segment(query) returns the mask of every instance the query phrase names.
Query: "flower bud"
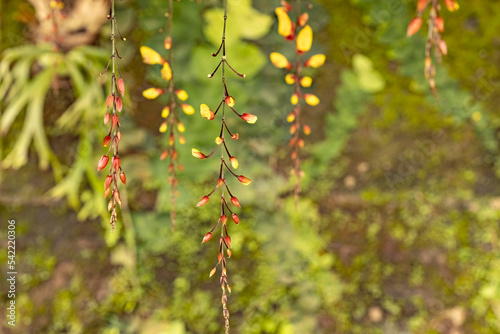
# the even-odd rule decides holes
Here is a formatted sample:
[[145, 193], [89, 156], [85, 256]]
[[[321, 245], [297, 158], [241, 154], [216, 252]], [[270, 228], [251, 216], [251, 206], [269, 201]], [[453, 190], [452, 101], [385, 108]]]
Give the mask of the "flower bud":
[[292, 10], [292, 6], [285, 0], [282, 0], [281, 2], [281, 6], [285, 8], [283, 9], [288, 12], [290, 12]]
[[117, 81], [117, 86], [119, 91], [122, 96], [124, 96], [124, 92], [125, 90], [123, 78], [120, 77]]
[[231, 138], [234, 140], [238, 140], [239, 136], [239, 134], [237, 133], [233, 134], [232, 133]]
[[236, 169], [237, 169], [239, 165], [238, 160], [235, 156], [231, 156], [233, 157], [230, 157], [230, 161], [233, 168]]
[[104, 188], [105, 190], [109, 188], [111, 184], [113, 179], [111, 175], [107, 175], [106, 180], [105, 178]]
[[112, 115], [111, 119], [112, 121], [112, 128], [114, 129], [117, 125], [119, 122], [119, 120], [118, 115]]
[[104, 192], [104, 198], [107, 198], [111, 192], [111, 188], [107, 188]]
[[155, 99], [160, 95], [164, 93], [165, 92], [163, 89], [157, 88], [151, 88], [144, 90], [142, 94], [147, 99], [151, 99], [149, 100]]
[[309, 14], [306, 12], [302, 14], [301, 14], [298, 19], [298, 24], [299, 26], [303, 26], [306, 25], [307, 22], [309, 18]]
[[182, 122], [178, 121], [177, 123], [177, 127], [178, 131], [182, 133], [183, 132], [185, 132], [185, 127]]
[[121, 159], [117, 156], [113, 156], [112, 160], [112, 164], [113, 164], [115, 170], [118, 171], [120, 167], [121, 161]]
[[246, 185], [249, 185], [251, 183], [251, 179], [248, 178], [242, 175], [239, 175], [238, 178], [238, 182], [239, 180], [242, 184]]
[[294, 67], [292, 65], [285, 56], [277, 52], [272, 52], [270, 55], [270, 59], [274, 66], [278, 68], [284, 68], [288, 70], [290, 70]]
[[301, 54], [306, 52], [310, 50], [312, 44], [313, 38], [313, 33], [312, 29], [309, 25], [305, 25], [303, 29], [298, 33], [296, 41], [296, 45], [297, 53]]
[[165, 60], [161, 57], [159, 53], [150, 48], [145, 46], [141, 46], [140, 49], [140, 53], [142, 57], [143, 62], [146, 64], [152, 65], [157, 64], [161, 64], [165, 63]]
[[296, 105], [298, 103], [299, 97], [298, 93], [294, 93], [291, 97], [290, 101], [292, 105]]
[[119, 175], [120, 179], [122, 182], [122, 183], [126, 185], [126, 176], [124, 172], [122, 171]]
[[223, 254], [222, 253], [218, 253], [217, 259], [218, 257], [218, 263], [222, 260], [223, 256]]
[[235, 99], [231, 96], [226, 96], [225, 98], [225, 102], [229, 107], [233, 107], [235, 104]]
[[228, 248], [231, 248], [231, 239], [229, 235], [228, 235], [224, 237], [224, 241]]
[[304, 94], [304, 99], [308, 105], [313, 106], [315, 106], [320, 103], [320, 101], [318, 97], [312, 94]]
[[216, 268], [214, 267], [211, 271], [209, 277], [212, 277], [216, 272]]
[[169, 150], [164, 150], [160, 157], [160, 160], [164, 160], [167, 156], [168, 157], [169, 152], [167, 151]]
[[287, 121], [290, 123], [294, 121], [295, 119], [295, 115], [293, 111], [292, 113], [290, 113], [287, 117]]
[[305, 61], [304, 66], [307, 67], [317, 68], [323, 65], [326, 59], [326, 56], [322, 54], [316, 54], [318, 55], [314, 55], [307, 60]]
[[296, 81], [296, 76], [294, 74], [288, 73], [285, 77], [285, 82], [290, 85], [294, 84]]
[[442, 17], [438, 16], [437, 16], [435, 20], [435, 24], [438, 31], [440, 32], [444, 32], [444, 21]]
[[203, 196], [200, 200], [197, 205], [197, 207], [200, 207], [206, 204], [207, 202], [208, 204], [209, 198], [208, 196]]
[[111, 199], [108, 203], [108, 212], [112, 210], [111, 209], [113, 208], [113, 202]]
[[245, 113], [241, 115], [241, 117], [242, 119], [250, 124], [254, 124], [257, 120], [258, 119], [257, 116], [254, 115], [249, 113]]
[[429, 1], [430, 0], [418, 0], [417, 7], [417, 12], [419, 12], [423, 11], [426, 7]]
[[231, 203], [235, 206], [239, 208], [241, 208], [240, 204], [237, 198], [233, 196], [232, 198], [231, 196]]
[[108, 146], [111, 140], [111, 136], [110, 135], [106, 135], [103, 140], [103, 146], [106, 147]]
[[178, 89], [180, 90], [176, 90], [175, 92], [180, 101], [186, 101], [188, 99], [188, 95], [186, 91], [182, 89]]
[[303, 127], [303, 131], [305, 135], [310, 135], [311, 133], [311, 129], [308, 125], [304, 125]]
[[226, 224], [228, 218], [225, 214], [221, 216], [220, 217], [220, 221], [223, 223], [221, 224]]
[[418, 32], [423, 22], [421, 17], [417, 17], [413, 19], [408, 26], [407, 31], [407, 35], [408, 37], [413, 35]]
[[290, 40], [294, 38], [294, 25], [291, 20], [287, 12], [287, 8], [286, 6], [284, 7], [277, 7], [275, 10], [278, 20], [278, 33], [286, 38]]
[[194, 114], [195, 110], [194, 109], [191, 105], [187, 104], [181, 104], [181, 107], [184, 113], [188, 115], [190, 115]]
[[168, 127], [168, 123], [165, 121], [163, 122], [162, 122], [159, 128], [159, 132], [164, 133], [167, 131]]
[[222, 138], [218, 136], [218, 137], [215, 138], [215, 143], [218, 145], [222, 144], [224, 140]]
[[445, 41], [441, 39], [440, 41], [439, 39], [438, 45], [439, 49], [443, 55], [447, 55], [447, 45]]
[[167, 36], [164, 41], [164, 47], [166, 50], [170, 50], [172, 46], [172, 40], [170, 36]]
[[304, 76], [304, 77], [300, 79], [300, 82], [301, 86], [307, 88], [311, 86], [312, 84], [312, 78], [309, 76]]
[[109, 95], [106, 100], [106, 104], [107, 108], [111, 107], [111, 106], [113, 103], [114, 99], [113, 95]]
[[118, 112], [121, 112], [123, 107], [123, 102], [121, 98], [120, 97], [116, 97], [116, 110], [118, 110]]
[[97, 170], [99, 171], [105, 168], [108, 163], [109, 159], [109, 156], [105, 155], [103, 155], [100, 159], [99, 161]]
[[106, 113], [104, 117], [104, 123], [106, 126], [109, 122], [111, 117], [111, 114], [110, 113]]
[[161, 72], [161, 75], [164, 80], [169, 81], [172, 77], [172, 71], [168, 62], [165, 62], [160, 72]]
[[455, 11], [459, 9], [459, 4], [454, 0], [444, 0], [446, 6], [449, 11], [451, 12]]
[[[230, 249], [227, 249], [227, 252], [229, 259], [232, 255], [232, 253]], [[230, 289], [229, 285], [228, 288], [230, 293], [231, 292]]]
[[162, 110], [161, 116], [162, 118], [166, 118], [168, 117], [170, 113], [170, 109], [169, 106], [165, 106]]
[[208, 241], [212, 238], [213, 234], [210, 232], [208, 232], [203, 238], [202, 243], [204, 243]]
[[216, 185], [217, 183], [217, 187], [221, 187], [224, 183], [224, 179], [220, 178], [218, 178]]
[[192, 148], [192, 155], [196, 158], [203, 159], [207, 158], [205, 157], [207, 156], [198, 150], [194, 148]]
[[235, 224], [238, 224], [239, 222], [239, 218], [234, 212], [232, 215], [232, 219]]

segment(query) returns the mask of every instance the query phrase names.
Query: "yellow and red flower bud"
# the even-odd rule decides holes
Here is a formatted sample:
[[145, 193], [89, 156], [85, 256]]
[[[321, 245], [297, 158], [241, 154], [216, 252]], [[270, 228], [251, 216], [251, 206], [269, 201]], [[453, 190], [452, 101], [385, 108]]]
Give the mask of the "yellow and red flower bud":
[[109, 188], [111, 184], [113, 179], [111, 175], [107, 175], [107, 176], [104, 183], [104, 190], [105, 190]]
[[287, 121], [290, 123], [294, 121], [295, 119], [295, 115], [293, 111], [292, 113], [290, 113], [287, 117]]
[[234, 212], [232, 215], [232, 219], [235, 224], [239, 224], [239, 218]]
[[192, 155], [196, 158], [203, 159], [207, 158], [205, 157], [207, 156], [198, 150], [194, 148], [192, 148]]
[[304, 99], [308, 105], [312, 106], [316, 106], [320, 101], [318, 97], [312, 94], [304, 94]]
[[169, 152], [166, 150], [164, 150], [160, 157], [160, 160], [164, 160], [167, 156], [168, 158]]
[[239, 165], [238, 160], [235, 156], [231, 156], [230, 159], [231, 164], [234, 169], [237, 169]]
[[116, 97], [116, 110], [118, 110], [118, 112], [121, 112], [123, 107], [123, 103], [121, 98], [120, 97]]
[[112, 123], [112, 128], [114, 129], [117, 125], [119, 121], [118, 115], [114, 114], [116, 115], [112, 115], [111, 119]]
[[120, 139], [121, 141], [122, 135], [121, 130], [120, 132], [119, 130], [116, 134], [116, 137], [119, 143]]
[[235, 99], [231, 96], [226, 96], [225, 98], [225, 102], [229, 107], [233, 107], [235, 104]]
[[435, 20], [435, 24], [438, 31], [440, 32], [444, 32], [444, 21], [442, 17], [438, 16], [437, 16]]
[[294, 67], [292, 65], [285, 56], [277, 52], [272, 52], [270, 55], [270, 59], [274, 66], [278, 68], [284, 68], [288, 70], [290, 70]]
[[157, 52], [150, 48], [145, 46], [141, 46], [140, 48], [140, 52], [142, 57], [143, 62], [150, 65], [157, 64], [161, 64], [165, 63], [165, 61]]
[[[227, 249], [227, 253], [229, 258], [231, 258], [232, 254], [231, 250], [229, 249]], [[227, 285], [229, 293], [230, 291], [231, 293], [230, 287], [231, 286]]]
[[169, 106], [165, 106], [162, 110], [161, 117], [163, 118], [167, 118], [169, 116], [170, 112], [170, 108]]
[[111, 136], [107, 135], [106, 135], [103, 140], [103, 146], [106, 147], [108, 146], [111, 140]]
[[316, 54], [318, 55], [314, 55], [305, 61], [304, 66], [307, 67], [317, 68], [323, 65], [326, 59], [326, 56], [322, 54]]
[[258, 119], [257, 116], [254, 115], [249, 113], [245, 113], [241, 115], [241, 118], [245, 121], [251, 124], [254, 124], [257, 120]]
[[203, 238], [202, 243], [204, 243], [208, 241], [212, 238], [213, 234], [210, 232], [208, 232], [208, 234], [207, 232]]
[[231, 196], [231, 203], [236, 206], [236, 207], [241, 208], [240, 204], [237, 198], [233, 196], [232, 198]]
[[187, 142], [186, 141], [184, 137], [185, 136], [179, 135], [179, 143], [183, 145]]
[[296, 81], [296, 76], [294, 74], [288, 73], [285, 77], [285, 82], [290, 85], [294, 84]]
[[224, 140], [222, 138], [218, 136], [218, 137], [215, 138], [215, 143], [218, 145], [222, 144]]
[[311, 133], [311, 129], [308, 125], [304, 125], [303, 127], [303, 131], [305, 135], [310, 135]]
[[235, 133], [231, 135], [231, 138], [234, 140], [238, 140], [239, 138], [239, 134], [237, 133]]
[[185, 132], [185, 127], [182, 122], [178, 121], [180, 122], [177, 122], [177, 127], [178, 131], [182, 133]]
[[121, 159], [117, 156], [113, 156], [112, 161], [113, 166], [116, 172], [117, 171], [118, 171], [120, 167], [121, 161]]
[[298, 19], [298, 24], [299, 26], [303, 26], [307, 24], [309, 18], [309, 14], [306, 12], [302, 14], [301, 14]]
[[444, 0], [446, 6], [449, 11], [451, 12], [455, 11], [459, 9], [459, 3], [458, 5], [457, 1], [451, 0]]
[[184, 113], [188, 115], [190, 115], [194, 114], [195, 110], [194, 109], [191, 105], [187, 104], [181, 104], [181, 107]]
[[208, 203], [209, 199], [209, 197], [207, 196], [203, 196], [200, 200], [197, 205], [197, 207], [200, 207]]
[[292, 134], [292, 135], [296, 133], [297, 127], [295, 124], [292, 124], [290, 128], [290, 134]]
[[124, 172], [122, 171], [119, 175], [120, 179], [122, 182], [122, 183], [126, 185], [126, 176]]
[[225, 214], [221, 216], [220, 217], [220, 221], [223, 223], [221, 224], [226, 224], [228, 218]]
[[179, 100], [184, 101], [186, 101], [188, 99], [188, 95], [186, 91], [181, 89], [177, 90], [176, 89], [176, 94], [179, 99]]
[[216, 267], [214, 267], [211, 271], [209, 275], [209, 277], [212, 277], [216, 272]]
[[409, 24], [407, 30], [407, 35], [408, 37], [413, 35], [418, 32], [423, 22], [421, 17], [415, 17]]
[[156, 99], [157, 97], [165, 92], [163, 89], [157, 88], [151, 88], [144, 90], [142, 93], [145, 98], [148, 99], [153, 100], [151, 99]]
[[248, 178], [242, 175], [239, 175], [238, 178], [238, 182], [239, 180], [242, 184], [246, 185], [249, 185], [251, 183], [251, 179]]
[[285, 8], [284, 9], [288, 12], [289, 12], [292, 10], [292, 6], [285, 0], [282, 0], [281, 2], [281, 6]]
[[417, 11], [419, 12], [423, 11], [426, 7], [429, 1], [430, 0], [418, 0], [417, 7]]
[[296, 105], [298, 103], [299, 99], [299, 95], [296, 93], [294, 93], [291, 97], [290, 102], [294, 105]]
[[218, 177], [217, 182], [216, 184], [218, 188], [222, 186], [224, 183], [224, 179], [220, 178], [219, 179]]
[[111, 191], [111, 188], [107, 188], [104, 192], [104, 198], [106, 198], [110, 195]]
[[223, 254], [222, 253], [218, 253], [217, 260], [218, 258], [218, 263], [222, 260], [223, 256]]
[[309, 25], [305, 25], [303, 29], [301, 30], [297, 36], [296, 43], [296, 48], [298, 53], [301, 54], [306, 52], [310, 50], [312, 44], [313, 38], [313, 33], [312, 29]]
[[124, 81], [123, 78], [120, 77], [117, 81], [117, 87], [121, 95], [124, 96], [125, 89], [124, 85]]
[[286, 7], [277, 7], [275, 10], [278, 20], [278, 33], [288, 39], [293, 39], [294, 37], [294, 25], [290, 19], [290, 18], [287, 12]]
[[170, 50], [172, 46], [172, 38], [169, 36], [167, 36], [164, 41], [164, 47], [166, 50]]
[[304, 146], [304, 140], [303, 139], [299, 139], [298, 142], [298, 146], [301, 148], [305, 147]]
[[168, 127], [168, 123], [165, 121], [163, 122], [162, 122], [159, 128], [159, 132], [164, 133], [167, 131]]
[[113, 202], [111, 199], [108, 203], [108, 212], [112, 210], [111, 209], [113, 208]]
[[163, 79], [167, 81], [171, 80], [172, 76], [172, 71], [168, 62], [165, 62], [161, 70], [161, 75]]
[[169, 135], [169, 144], [170, 146], [174, 145], [175, 139], [173, 132]]
[[200, 107], [200, 112], [201, 116], [209, 120], [213, 120], [215, 117], [215, 115], [213, 111], [205, 104], [201, 104]]
[[105, 168], [107, 165], [109, 161], [109, 156], [105, 155], [103, 155], [100, 159], [99, 161], [97, 170], [99, 171]]
[[114, 99], [114, 96], [113, 95], [109, 95], [106, 100], [106, 104], [107, 108], [111, 107], [113, 103]]

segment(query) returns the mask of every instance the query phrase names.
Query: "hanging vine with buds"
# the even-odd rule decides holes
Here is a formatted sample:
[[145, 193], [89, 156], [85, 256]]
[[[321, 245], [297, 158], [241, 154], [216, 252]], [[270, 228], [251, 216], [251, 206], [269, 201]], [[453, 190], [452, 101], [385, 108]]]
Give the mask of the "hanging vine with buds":
[[294, 85], [294, 91], [291, 97], [291, 103], [294, 109], [287, 115], [287, 121], [291, 123], [290, 132], [292, 136], [289, 143], [292, 150], [291, 156], [293, 163], [293, 174], [296, 180], [294, 190], [296, 205], [297, 203], [300, 191], [300, 180], [303, 174], [299, 152], [304, 146], [304, 141], [300, 134], [310, 135], [312, 129], [306, 124], [302, 124], [302, 114], [304, 102], [310, 106], [316, 106], [320, 101], [316, 95], [303, 92], [303, 88], [307, 88], [311, 87], [313, 81], [311, 77], [303, 73], [304, 68], [317, 68], [323, 65], [326, 57], [322, 54], [317, 54], [310, 57], [304, 61], [303, 56], [311, 49], [313, 38], [313, 32], [311, 27], [307, 23], [309, 16], [307, 12], [301, 13], [300, 6], [301, 0], [296, 1], [297, 14], [296, 23], [292, 22], [289, 15], [293, 8], [287, 1], [281, 1], [281, 6], [274, 9], [278, 19], [278, 33], [288, 41], [293, 41], [295, 45], [295, 58], [292, 64], [283, 54], [276, 52], [271, 53], [270, 58], [274, 66], [284, 69], [288, 72], [285, 77], [286, 84]]
[[172, 228], [175, 229], [175, 220], [176, 212], [175, 210], [177, 186], [178, 182], [176, 175], [176, 167], [180, 172], [184, 168], [177, 161], [178, 153], [175, 146], [177, 136], [179, 144], [185, 144], [185, 139], [182, 134], [185, 130], [184, 124], [180, 121], [179, 114], [179, 108], [188, 115], [194, 114], [194, 109], [191, 105], [183, 103], [188, 97], [187, 91], [176, 88], [174, 77], [174, 73], [172, 69], [173, 57], [172, 32], [173, 22], [173, 0], [169, 0], [169, 10], [167, 14], [167, 35], [164, 41], [164, 47], [168, 52], [168, 61], [163, 58], [159, 53], [148, 47], [143, 46], [139, 49], [144, 63], [150, 65], [162, 65], [161, 74], [162, 78], [168, 82], [166, 89], [158, 88], [149, 88], [143, 91], [143, 96], [148, 99], [155, 99], [164, 94], [167, 94], [167, 104], [162, 108], [161, 117], [164, 119], [159, 127], [160, 133], [166, 134], [168, 131], [167, 145], [160, 157], [161, 161], [169, 157], [168, 174], [169, 172], [168, 182], [170, 185], [170, 190], [172, 207], [170, 213]]
[[[431, 90], [434, 96], [437, 97], [437, 90], [435, 82], [436, 68], [432, 59], [432, 52], [434, 53], [434, 57], [438, 63], [442, 63], [442, 56], [447, 55], [448, 51], [446, 42], [441, 37], [441, 33], [444, 32], [444, 20], [439, 14], [441, 6], [438, 0], [418, 0], [417, 5], [417, 16], [409, 23], [407, 30], [407, 35], [408, 37], [413, 35], [419, 31], [422, 25], [423, 21], [422, 17], [426, 9], [429, 7], [428, 31], [425, 52], [425, 64], [424, 71]], [[444, 3], [447, 9], [452, 12], [459, 9], [459, 4], [453, 0], [443, 0]]]
[[[110, 125], [109, 133], [104, 137], [102, 146], [109, 147], [106, 153], [100, 158], [97, 170], [103, 170], [108, 164], [111, 155], [112, 164], [106, 177], [104, 185], [104, 197], [112, 196], [108, 204], [108, 211], [111, 211], [110, 224], [113, 232], [117, 221], [117, 206], [121, 207], [121, 203], [120, 193], [118, 187], [118, 177], [124, 185], [126, 182], [126, 176], [121, 167], [121, 159], [119, 155], [119, 145], [122, 135], [120, 129], [120, 125], [118, 113], [121, 113], [123, 106], [123, 99], [125, 91], [124, 82], [120, 71], [118, 67], [117, 58], [122, 59], [119, 55], [117, 49], [116, 42], [117, 32], [123, 42], [125, 41], [118, 29], [115, 14], [115, 0], [111, 0], [110, 14], [108, 14], [108, 19], [111, 23], [111, 35], [112, 49], [111, 56], [105, 71], [103, 73], [107, 71], [111, 64], [111, 92], [106, 101], [107, 110], [104, 119], [104, 125]], [[116, 73], [118, 70], [119, 78], [117, 79]]]
[[227, 298], [226, 289], [230, 294], [231, 288], [228, 282], [228, 278], [226, 264], [226, 257], [231, 258], [231, 238], [228, 232], [227, 223], [229, 213], [235, 225], [239, 223], [239, 216], [231, 209], [230, 204], [235, 207], [241, 208], [238, 198], [230, 191], [226, 176], [232, 176], [244, 185], [249, 185], [252, 181], [243, 175], [239, 175], [234, 172], [238, 167], [238, 159], [230, 153], [226, 140], [228, 137], [236, 141], [239, 137], [238, 133], [231, 132], [226, 121], [226, 111], [230, 111], [243, 120], [253, 125], [257, 120], [257, 116], [247, 113], [239, 114], [235, 109], [235, 98], [229, 94], [226, 82], [226, 67], [240, 77], [246, 76], [237, 72], [228, 62], [226, 55], [226, 33], [227, 11], [227, 0], [224, 0], [224, 20], [222, 36], [222, 40], [219, 49], [211, 55], [215, 57], [221, 53], [221, 60], [213, 72], [207, 76], [212, 79], [220, 67], [221, 70], [222, 92], [222, 98], [215, 112], [205, 104], [201, 104], [200, 109], [201, 116], [211, 121], [215, 119], [216, 115], [220, 112], [221, 116], [221, 125], [219, 134], [215, 140], [216, 146], [210, 154], [206, 155], [193, 147], [192, 152], [193, 156], [200, 159], [206, 159], [212, 157], [217, 150], [221, 147], [221, 155], [219, 173], [214, 189], [209, 193], [201, 198], [196, 207], [202, 207], [209, 202], [211, 196], [220, 188], [220, 203], [221, 213], [217, 222], [207, 234], [203, 238], [202, 243], [209, 241], [213, 236], [214, 230], [220, 226], [219, 251], [217, 258], [217, 263], [210, 273], [210, 278], [216, 273], [217, 267], [221, 266], [221, 272], [220, 281], [222, 292], [222, 302], [223, 314], [225, 321], [225, 332], [229, 334], [229, 319], [230, 315], [227, 306]]

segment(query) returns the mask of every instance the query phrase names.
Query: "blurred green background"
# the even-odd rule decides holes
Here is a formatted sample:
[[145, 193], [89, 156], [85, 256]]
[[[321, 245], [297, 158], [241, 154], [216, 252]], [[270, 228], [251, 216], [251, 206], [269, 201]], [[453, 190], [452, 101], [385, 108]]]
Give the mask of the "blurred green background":
[[[499, 183], [500, 75], [500, 1], [461, 1], [458, 12], [442, 11], [449, 54], [437, 69], [438, 100], [431, 96], [423, 74], [425, 32], [406, 38], [406, 26], [415, 14], [416, 1], [386, 0], [319, 0], [311, 2], [310, 23], [315, 33], [312, 53], [326, 53], [326, 65], [309, 73], [316, 79], [309, 90], [321, 98], [319, 106], [306, 108], [303, 116], [313, 131], [304, 148], [302, 191], [297, 209], [294, 205], [288, 142], [291, 86], [284, 84], [284, 72], [271, 66], [268, 55], [274, 50], [291, 56], [294, 47], [278, 35], [274, 9], [280, 1], [254, 0], [230, 0], [228, 60], [248, 78], [228, 77], [228, 88], [237, 101], [237, 111], [254, 113], [260, 118], [255, 126], [234, 121], [241, 140], [229, 144], [240, 162], [240, 171], [254, 180], [250, 186], [232, 185], [242, 205], [240, 225], [229, 225], [234, 253], [227, 266], [232, 292], [228, 301], [232, 333], [500, 333]], [[117, 44], [128, 96], [121, 116], [123, 139], [119, 148], [129, 184], [123, 188], [124, 206], [115, 233], [110, 233], [102, 186], [105, 174], [95, 172], [106, 128], [102, 123], [110, 74], [99, 76], [109, 59], [110, 43], [106, 0], [102, 11], [95, 0], [91, 16], [70, 17], [62, 23], [63, 46], [58, 53], [41, 38], [42, 23], [37, 20], [36, 1], [2, 1], [1, 15], [0, 102], [1, 111], [0, 244], [7, 250], [7, 219], [17, 220], [17, 327], [11, 331], [3, 321], [1, 331], [25, 333], [222, 333], [223, 325], [218, 277], [207, 278], [216, 260], [217, 242], [199, 243], [217, 220], [217, 204], [195, 209], [198, 199], [210, 190], [219, 167], [217, 159], [198, 161], [190, 155], [191, 146], [209, 152], [218, 126], [199, 117], [199, 104], [215, 105], [221, 96], [220, 81], [206, 78], [219, 61], [209, 55], [219, 46], [222, 2], [213, 0], [174, 2], [174, 69], [177, 85], [189, 93], [188, 101], [197, 111], [194, 116], [181, 115], [187, 142], [178, 152], [185, 171], [180, 173], [176, 231], [170, 229], [170, 203], [167, 162], [158, 160], [166, 141], [158, 132], [163, 100], [148, 101], [142, 97], [141, 90], [162, 84], [158, 67], [143, 65], [138, 50], [144, 44], [162, 52], [167, 1], [117, 1], [117, 23], [128, 41]], [[88, 0], [66, 1], [66, 11], [76, 10]], [[1, 293], [2, 310], [8, 303], [7, 294]], [[7, 252], [1, 251], [0, 262], [7, 264]]]

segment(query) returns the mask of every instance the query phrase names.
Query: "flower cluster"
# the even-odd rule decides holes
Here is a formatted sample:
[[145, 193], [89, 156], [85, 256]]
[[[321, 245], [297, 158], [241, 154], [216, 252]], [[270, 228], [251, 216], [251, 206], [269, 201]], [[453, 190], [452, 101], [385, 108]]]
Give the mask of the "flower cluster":
[[201, 116], [211, 121], [215, 119], [217, 114], [221, 114], [221, 124], [219, 134], [215, 139], [216, 146], [209, 154], [205, 154], [193, 147], [192, 152], [193, 156], [199, 159], [207, 159], [213, 156], [216, 151], [221, 147], [221, 153], [219, 174], [214, 187], [211, 192], [201, 198], [198, 203], [197, 208], [203, 206], [209, 202], [211, 196], [217, 189], [221, 188], [220, 207], [221, 211], [219, 219], [212, 228], [203, 238], [202, 243], [209, 241], [213, 236], [214, 230], [220, 226], [219, 251], [217, 258], [217, 263], [210, 273], [210, 277], [215, 274], [219, 265], [221, 268], [220, 282], [222, 291], [222, 304], [226, 333], [229, 333], [229, 312], [227, 308], [227, 300], [226, 289], [231, 293], [231, 288], [228, 283], [228, 278], [226, 266], [226, 255], [231, 258], [231, 238], [228, 232], [227, 223], [229, 214], [235, 224], [239, 224], [239, 217], [230, 206], [241, 208], [239, 200], [230, 190], [227, 180], [226, 175], [232, 176], [244, 185], [249, 185], [252, 181], [243, 175], [236, 174], [234, 170], [238, 169], [239, 163], [237, 157], [231, 154], [226, 141], [227, 139], [238, 140], [239, 134], [231, 132], [226, 121], [226, 110], [229, 110], [241, 119], [253, 125], [257, 120], [257, 116], [249, 113], [238, 113], [235, 109], [235, 100], [233, 96], [229, 94], [226, 82], [225, 72], [226, 66], [230, 69], [237, 75], [241, 77], [245, 77], [245, 75], [239, 73], [233, 68], [229, 64], [226, 57], [226, 39], [227, 1], [225, 1], [224, 24], [222, 41], [217, 52], [212, 54], [213, 58], [222, 53], [220, 62], [212, 73], [207, 76], [212, 79], [220, 67], [221, 68], [222, 78], [223, 95], [221, 100], [214, 112], [207, 104], [201, 104], [200, 109]]
[[278, 20], [278, 33], [283, 36], [286, 40], [295, 42], [295, 58], [292, 63], [285, 56], [277, 52], [270, 53], [270, 59], [274, 66], [286, 70], [285, 82], [290, 85], [294, 85], [294, 91], [290, 100], [293, 107], [292, 111], [287, 115], [287, 121], [291, 123], [290, 132], [292, 136], [290, 143], [292, 149], [293, 171], [296, 178], [295, 193], [295, 197], [297, 200], [300, 190], [300, 179], [302, 174], [298, 152], [304, 147], [304, 141], [301, 137], [301, 132], [306, 135], [311, 134], [311, 128], [307, 125], [301, 123], [301, 115], [303, 102], [310, 106], [316, 106], [320, 101], [316, 95], [309, 93], [304, 93], [301, 88], [309, 88], [313, 81], [311, 77], [303, 74], [303, 68], [317, 68], [323, 65], [326, 57], [322, 54], [316, 54], [304, 60], [304, 54], [308, 52], [311, 48], [313, 37], [313, 32], [311, 27], [307, 24], [309, 17], [307, 11], [297, 16], [296, 23], [291, 20], [289, 14], [292, 10], [292, 6], [286, 1], [281, 1], [282, 6], [275, 9]]
[[[447, 55], [448, 51], [446, 42], [441, 37], [441, 33], [444, 32], [444, 20], [439, 14], [441, 7], [438, 0], [418, 0], [417, 5], [417, 16], [409, 23], [407, 30], [407, 36], [411, 36], [418, 32], [422, 25], [423, 21], [422, 17], [427, 8], [430, 6], [428, 24], [429, 24], [426, 47], [425, 50], [425, 76], [429, 83], [432, 93], [437, 97], [437, 91], [435, 81], [436, 69], [431, 56], [432, 49], [434, 52], [434, 56], [438, 63], [440, 63], [443, 55]], [[443, 0], [445, 7], [452, 12], [459, 9], [458, 3], [454, 0]]]
[[[111, 21], [111, 30], [112, 52], [106, 71], [107, 71], [111, 63], [112, 74], [111, 79], [111, 91], [106, 100], [107, 111], [104, 117], [104, 124], [110, 126], [109, 132], [103, 139], [102, 145], [108, 148], [107, 152], [99, 159], [97, 170], [103, 170], [107, 166], [111, 156], [112, 163], [104, 183], [104, 198], [111, 196], [108, 206], [108, 211], [111, 211], [110, 224], [113, 231], [117, 220], [117, 206], [121, 206], [122, 202], [118, 188], [118, 177], [124, 185], [126, 182], [126, 176], [121, 167], [121, 159], [119, 155], [119, 145], [122, 135], [120, 129], [119, 115], [123, 108], [123, 99], [125, 91], [124, 82], [121, 73], [118, 68], [117, 58], [121, 59], [117, 51], [116, 42], [116, 33], [118, 33], [122, 41], [127, 40], [121, 36], [118, 29], [115, 14], [115, 2], [112, 0], [110, 13], [107, 18]], [[116, 71], [120, 74], [117, 80]]]
[[185, 114], [190, 115], [194, 114], [195, 110], [191, 105], [184, 103], [188, 98], [188, 93], [182, 89], [178, 89], [175, 84], [172, 68], [173, 53], [171, 32], [172, 34], [173, 7], [171, 0], [170, 4], [168, 17], [168, 34], [164, 41], [164, 47], [168, 52], [169, 58], [167, 62], [159, 53], [150, 48], [145, 46], [141, 46], [140, 51], [144, 63], [150, 65], [161, 65], [161, 76], [168, 83], [166, 88], [149, 88], [143, 91], [143, 96], [148, 99], [155, 99], [162, 95], [167, 95], [167, 102], [160, 113], [163, 120], [159, 127], [159, 132], [168, 134], [167, 141], [167, 145], [160, 157], [161, 161], [169, 157], [169, 175], [168, 182], [170, 185], [170, 189], [172, 208], [170, 212], [172, 227], [173, 230], [175, 226], [175, 214], [176, 190], [178, 182], [176, 175], [176, 167], [180, 172], [184, 168], [177, 161], [178, 153], [175, 147], [176, 141], [176, 137], [180, 144], [185, 144], [185, 139], [182, 134], [185, 130], [185, 126], [181, 121], [179, 117], [179, 110], [182, 110]]

